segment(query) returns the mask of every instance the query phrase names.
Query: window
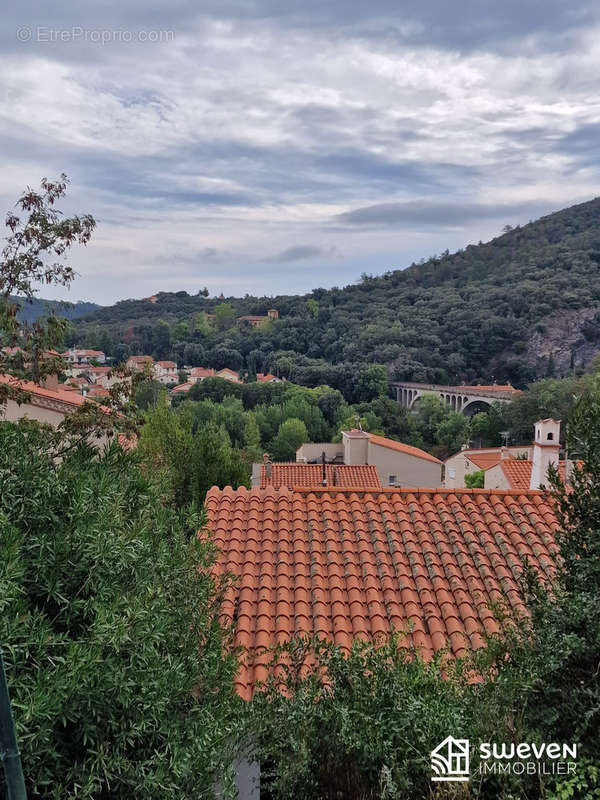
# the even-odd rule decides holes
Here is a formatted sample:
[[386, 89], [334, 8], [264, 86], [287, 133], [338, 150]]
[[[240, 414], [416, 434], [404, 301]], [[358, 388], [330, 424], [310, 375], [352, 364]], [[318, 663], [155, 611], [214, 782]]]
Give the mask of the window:
[[451, 468], [449, 470], [449, 477], [453, 479], [456, 477], [455, 469]]
[[547, 435], [547, 440], [553, 440], [553, 433], [551, 432], [550, 431]]
[[389, 475], [388, 481], [388, 485], [391, 486], [395, 486], [396, 482], [396, 475]]

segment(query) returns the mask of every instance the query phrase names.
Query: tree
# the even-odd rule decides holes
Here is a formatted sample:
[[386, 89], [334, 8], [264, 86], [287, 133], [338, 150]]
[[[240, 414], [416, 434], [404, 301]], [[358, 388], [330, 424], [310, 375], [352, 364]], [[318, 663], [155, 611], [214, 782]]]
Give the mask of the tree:
[[167, 404], [166, 398], [162, 398], [155, 407], [148, 412], [146, 424], [142, 428], [138, 446], [139, 454], [151, 477], [158, 487], [165, 502], [177, 509], [184, 505], [190, 504], [199, 509], [209, 488], [214, 485], [222, 487], [229, 485], [235, 488], [249, 483], [249, 473], [240, 451], [233, 449], [226, 430], [212, 422], [195, 427], [193, 413], [172, 413]]
[[153, 353], [156, 360], [162, 360], [169, 357], [171, 349], [171, 335], [169, 325], [163, 320], [160, 319], [153, 331], [152, 337], [153, 345]]
[[203, 345], [196, 343], [186, 343], [183, 352], [183, 361], [185, 365], [193, 366], [201, 366], [205, 365], [206, 355]]
[[245, 413], [244, 432], [244, 447], [250, 461], [255, 462], [260, 460], [262, 456], [260, 437], [260, 433], [255, 414], [250, 411]]
[[464, 415], [454, 412], [450, 412], [450, 414], [437, 425], [435, 432], [436, 442], [446, 447], [448, 453], [453, 453], [459, 450], [462, 444], [467, 442], [469, 435], [469, 421]]
[[99, 349], [104, 352], [107, 357], [111, 357], [113, 354], [113, 342], [111, 337], [105, 329], [100, 335], [99, 344]]
[[[0, 631], [29, 798], [97, 800], [101, 798], [194, 798], [210, 795], [231, 741], [232, 659], [223, 655], [224, 638], [217, 622], [216, 586], [210, 576], [211, 549], [196, 536], [201, 520], [185, 511], [165, 510], [155, 489], [138, 465], [135, 455], [124, 452], [116, 443], [103, 454], [83, 444], [58, 461], [53, 458], [53, 434], [34, 422], [0, 423]], [[0, 797], [6, 794], [0, 769]]]
[[164, 385], [158, 381], [149, 378], [139, 383], [136, 389], [135, 398], [136, 404], [140, 410], [146, 410], [157, 405], [160, 399], [166, 396], [166, 389]]
[[[55, 205], [65, 195], [68, 181], [64, 173], [56, 183], [43, 178], [40, 192], [28, 188], [16, 203], [20, 214], [9, 212], [6, 218], [6, 225], [9, 231], [0, 259], [0, 345], [20, 349], [14, 354], [0, 350], [0, 372], [12, 374], [39, 382], [46, 376], [60, 371], [61, 360], [47, 353], [62, 345], [67, 323], [53, 312], [30, 325], [18, 319], [19, 298], [23, 298], [27, 304], [33, 302], [37, 284], [69, 286], [75, 276], [73, 269], [64, 263], [67, 252], [74, 244], [86, 245], [90, 239], [96, 223], [91, 215], [63, 217]], [[10, 386], [3, 384], [0, 388], [0, 404], [9, 398], [22, 399], [18, 391]]]
[[230, 303], [220, 303], [214, 308], [215, 323], [218, 331], [223, 331], [232, 328], [235, 321], [235, 311], [233, 307]]
[[357, 388], [357, 399], [369, 401], [377, 397], [383, 396], [387, 393], [388, 381], [387, 374], [384, 366], [372, 364], [361, 371], [358, 377]]
[[447, 407], [439, 397], [433, 394], [424, 394], [418, 400], [416, 404], [415, 422], [417, 429], [428, 446], [437, 443], [436, 433], [439, 425], [450, 416], [450, 412]]
[[319, 306], [317, 302], [314, 298], [309, 298], [306, 302], [306, 306], [309, 316], [313, 318], [317, 318], [319, 311]]
[[182, 320], [177, 323], [174, 328], [172, 337], [175, 342], [184, 342], [188, 340], [189, 334], [189, 328], [187, 323]]
[[281, 423], [276, 436], [272, 444], [272, 454], [274, 458], [279, 461], [290, 461], [295, 460], [295, 455], [296, 451], [301, 445], [309, 440], [307, 429], [305, 423], [299, 419], [295, 418], [289, 418]]
[[485, 471], [482, 469], [477, 471], [465, 474], [465, 484], [466, 488], [484, 488], [485, 482]]

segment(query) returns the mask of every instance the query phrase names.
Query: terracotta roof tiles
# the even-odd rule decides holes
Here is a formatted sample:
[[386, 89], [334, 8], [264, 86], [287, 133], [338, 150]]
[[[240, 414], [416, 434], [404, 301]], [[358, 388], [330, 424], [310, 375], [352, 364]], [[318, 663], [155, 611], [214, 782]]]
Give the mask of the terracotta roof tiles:
[[[264, 465], [261, 465], [260, 476], [260, 485], [262, 489], [268, 486], [293, 488], [298, 487], [317, 487], [321, 485], [323, 478], [323, 464], [307, 464], [299, 462], [292, 462], [286, 463], [278, 462], [272, 464], [270, 477], [267, 476], [267, 471]], [[339, 465], [325, 464], [325, 474], [328, 486], [359, 488], [364, 489], [381, 487], [376, 467], [372, 465]]]
[[308, 488], [300, 491], [286, 488], [220, 489], [213, 486], [206, 499], [209, 528], [219, 551], [215, 574], [233, 573], [239, 580], [228, 588], [223, 606], [223, 621], [232, 623], [236, 607], [235, 644], [247, 648], [249, 654], [235, 680], [240, 696], [249, 698], [257, 681], [266, 678], [268, 655], [263, 650], [296, 634], [316, 635], [334, 641], [346, 652], [355, 637], [375, 639], [397, 629], [406, 632], [403, 644], [416, 646], [426, 659], [446, 647], [456, 657], [484, 644], [484, 634], [496, 632], [498, 626], [489, 604], [503, 601], [512, 614], [525, 612], [518, 585], [525, 557], [546, 581], [552, 577], [556, 555], [554, 539], [557, 523], [549, 497], [541, 492], [509, 492], [478, 490], [427, 490]]
[[[511, 489], [528, 489], [530, 485], [532, 466], [533, 461], [527, 460], [511, 460], [502, 462], [502, 469], [507, 479]], [[559, 461], [558, 468], [559, 475], [564, 482], [565, 478], [565, 461]]]

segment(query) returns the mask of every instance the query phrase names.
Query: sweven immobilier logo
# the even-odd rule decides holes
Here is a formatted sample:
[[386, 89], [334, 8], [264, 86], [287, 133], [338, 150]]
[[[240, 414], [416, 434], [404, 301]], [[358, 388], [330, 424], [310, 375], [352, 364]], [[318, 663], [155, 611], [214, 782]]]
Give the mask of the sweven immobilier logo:
[[[564, 775], [576, 773], [577, 744], [538, 743], [499, 743], [481, 742], [479, 746], [479, 763], [477, 771], [480, 775], [491, 774]], [[470, 777], [470, 742], [466, 739], [457, 739], [448, 735], [431, 753], [432, 781], [468, 781]]]

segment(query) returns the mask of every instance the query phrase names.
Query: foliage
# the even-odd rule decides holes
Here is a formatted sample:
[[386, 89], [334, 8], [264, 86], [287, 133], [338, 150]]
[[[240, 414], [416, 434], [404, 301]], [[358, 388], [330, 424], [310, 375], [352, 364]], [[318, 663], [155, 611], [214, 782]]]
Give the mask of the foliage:
[[230, 438], [224, 426], [219, 426], [213, 422], [198, 425], [189, 406], [182, 406], [177, 413], [171, 413], [164, 398], [149, 411], [139, 439], [138, 448], [141, 459], [152, 481], [159, 489], [164, 502], [177, 509], [189, 503], [199, 510], [209, 488], [214, 485], [222, 487], [229, 485], [235, 488], [249, 483], [249, 471], [239, 450], [232, 447]]
[[290, 417], [281, 423], [272, 445], [272, 455], [275, 460], [280, 461], [294, 461], [296, 451], [301, 445], [309, 440], [306, 426], [302, 420], [294, 417]]
[[[232, 659], [221, 654], [225, 636], [217, 624], [218, 594], [208, 572], [211, 550], [194, 535], [201, 521], [187, 511], [166, 508], [133, 457], [115, 445], [102, 454], [82, 444], [59, 461], [52, 458], [53, 441], [47, 430], [24, 420], [20, 424], [0, 423], [0, 632], [29, 797], [35, 800], [122, 798], [196, 798], [210, 790], [214, 779], [229, 758], [228, 735], [232, 705]], [[0, 774], [0, 796], [5, 793]]]
[[166, 387], [158, 381], [148, 378], [139, 383], [136, 388], [135, 397], [136, 406], [141, 410], [145, 410], [152, 406], [156, 406], [160, 399], [166, 395]]
[[[7, 214], [6, 223], [9, 233], [0, 257], [0, 347], [18, 348], [16, 352], [0, 350], [0, 373], [8, 373], [38, 382], [59, 370], [61, 363], [54, 353], [54, 349], [62, 345], [66, 330], [66, 321], [56, 316], [54, 306], [47, 317], [40, 317], [30, 324], [24, 319], [22, 305], [33, 301], [37, 284], [69, 286], [76, 274], [65, 262], [67, 251], [75, 244], [87, 245], [96, 223], [90, 215], [63, 218], [54, 204], [66, 195], [67, 177], [63, 174], [57, 183], [42, 179], [40, 192], [28, 188], [17, 202], [18, 214], [11, 212]], [[0, 404], [10, 398], [18, 400], [23, 398], [14, 386], [0, 385]]]
[[466, 488], [484, 488], [485, 478], [485, 470], [478, 470], [474, 472], [466, 473], [464, 479]]

